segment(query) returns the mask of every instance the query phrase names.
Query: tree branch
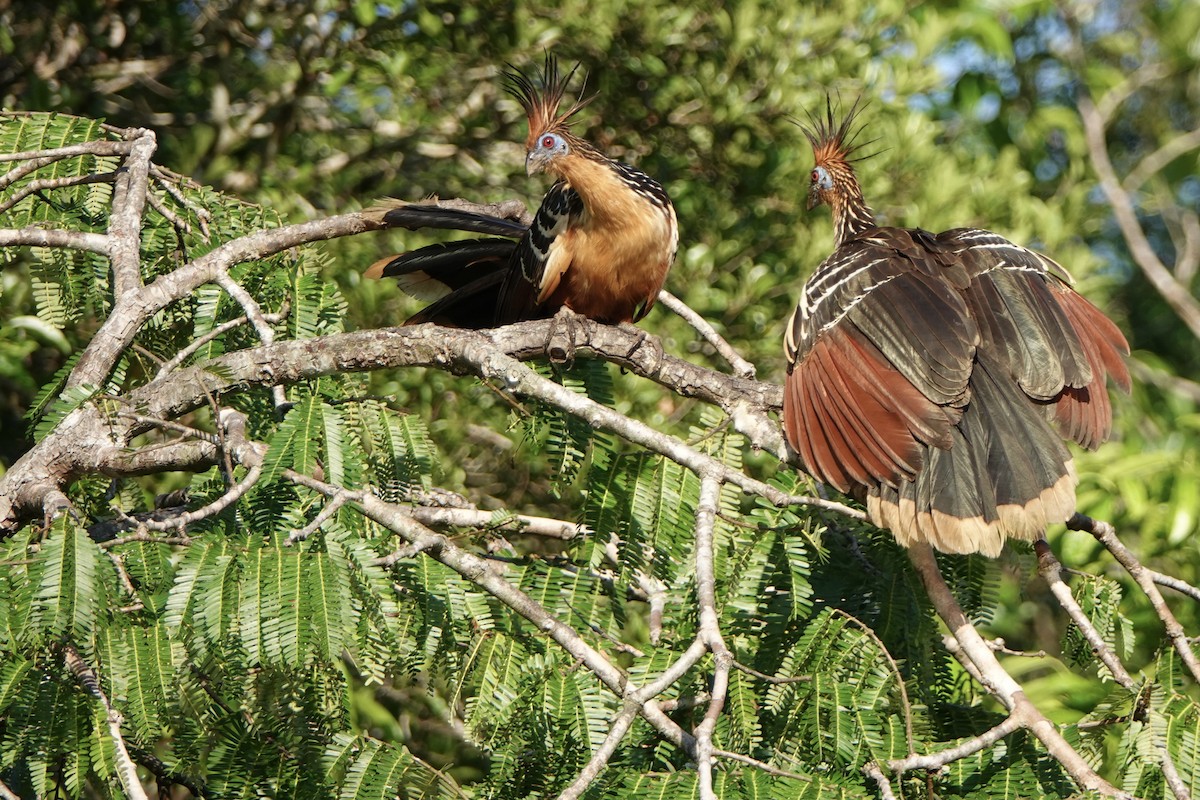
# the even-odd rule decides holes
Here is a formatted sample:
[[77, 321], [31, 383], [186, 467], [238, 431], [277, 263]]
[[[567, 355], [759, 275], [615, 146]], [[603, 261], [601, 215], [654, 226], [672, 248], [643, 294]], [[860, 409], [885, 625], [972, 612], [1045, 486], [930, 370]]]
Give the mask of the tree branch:
[[1022, 728], [1029, 730], [1047, 749], [1082, 788], [1111, 797], [1133, 799], [1129, 793], [1118, 790], [1098, 775], [1062, 736], [1058, 729], [1028, 700], [1021, 687], [1000, 665], [994, 654], [962, 611], [942, 576], [932, 549], [925, 543], [918, 543], [909, 548], [909, 557], [922, 581], [938, 615], [943, 619], [965, 655], [977, 668], [984, 687], [1006, 707]]
[[1150, 282], [1197, 339], [1200, 339], [1200, 305], [1185, 287], [1178, 282], [1158, 257], [1142, 228], [1129, 193], [1122, 189], [1108, 154], [1104, 121], [1090, 98], [1084, 93], [1079, 97], [1077, 105], [1082, 119], [1089, 155], [1100, 181], [1101, 188], [1112, 207], [1115, 219], [1135, 262]]
[[755, 366], [743, 358], [715, 329], [707, 320], [688, 306], [681, 300], [666, 290], [660, 290], [658, 297], [659, 302], [682, 318], [698, 332], [734, 370], [737, 376], [747, 379], [753, 379], [756, 374]]
[[701, 477], [701, 488], [696, 510], [696, 547], [695, 552], [697, 592], [700, 613], [698, 638], [714, 656], [714, 673], [711, 686], [711, 697], [703, 719], [695, 730], [697, 768], [699, 775], [699, 795], [702, 800], [716, 800], [712, 779], [713, 757], [713, 732], [726, 700], [733, 658], [725, 643], [720, 630], [719, 614], [716, 607], [714, 537], [722, 480], [714, 473], [703, 473]]
[[126, 795], [134, 800], [148, 800], [137, 774], [137, 768], [130, 756], [121, 732], [122, 716], [110, 703], [102, 689], [96, 674], [80, 655], [74, 646], [68, 644], [63, 647], [66, 665], [86, 691], [101, 702], [105, 710], [108, 727], [113, 746], [118, 775]]
[[110, 255], [114, 279], [113, 286], [114, 297], [119, 308], [122, 299], [137, 292], [142, 285], [141, 272], [141, 231], [144, 212], [149, 191], [149, 175], [152, 159], [157, 147], [155, 133], [145, 129], [136, 129], [129, 132], [132, 144], [114, 188], [108, 230], [111, 244]]
[[1077, 513], [1067, 523], [1067, 528], [1088, 532], [1104, 545], [1137, 583], [1149, 600], [1156, 613], [1164, 625], [1166, 633], [1183, 663], [1196, 681], [1200, 682], [1200, 664], [1183, 628], [1170, 610], [1156, 585], [1152, 575], [1118, 539], [1112, 525]]

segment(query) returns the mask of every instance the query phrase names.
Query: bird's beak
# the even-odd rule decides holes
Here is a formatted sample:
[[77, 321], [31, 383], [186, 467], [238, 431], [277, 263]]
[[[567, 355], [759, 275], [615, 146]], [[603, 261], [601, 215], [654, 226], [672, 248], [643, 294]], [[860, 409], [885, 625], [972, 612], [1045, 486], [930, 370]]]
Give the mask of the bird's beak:
[[545, 170], [546, 166], [546, 155], [534, 152], [527, 153], [526, 164], [527, 176], [532, 176]]
[[817, 189], [814, 185], [809, 191], [806, 205], [806, 209], [810, 211], [819, 205], [823, 202]]

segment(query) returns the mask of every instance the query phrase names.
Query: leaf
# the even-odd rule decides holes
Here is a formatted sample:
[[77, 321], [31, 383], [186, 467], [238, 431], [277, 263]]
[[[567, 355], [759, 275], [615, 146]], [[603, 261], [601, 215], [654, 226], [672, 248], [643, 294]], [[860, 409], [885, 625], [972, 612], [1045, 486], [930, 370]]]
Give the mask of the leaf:
[[30, 625], [42, 638], [56, 639], [66, 636], [77, 642], [89, 641], [96, 625], [98, 613], [105, 599], [104, 587], [98, 574], [99, 550], [85, 530], [79, 527], [70, 514], [62, 514], [52, 523], [49, 534], [38, 553], [31, 574], [37, 588], [34, 593]]

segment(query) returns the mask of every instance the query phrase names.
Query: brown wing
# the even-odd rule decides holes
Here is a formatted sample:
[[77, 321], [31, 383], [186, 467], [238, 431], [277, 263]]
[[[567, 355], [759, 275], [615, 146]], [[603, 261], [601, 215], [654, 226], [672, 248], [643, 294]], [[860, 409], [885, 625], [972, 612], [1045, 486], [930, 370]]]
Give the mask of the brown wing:
[[921, 470], [924, 446], [950, 447], [949, 433], [965, 404], [977, 333], [962, 297], [952, 283], [940, 279], [929, 265], [904, 253], [913, 243], [908, 232], [895, 229], [874, 229], [840, 247], [810, 280], [788, 330], [789, 375], [785, 395], [784, 425], [790, 441], [815, 475], [845, 492], [854, 484], [892, 484]]
[[1111, 428], [1112, 410], [1107, 388], [1108, 376], [1124, 391], [1130, 391], [1130, 377], [1124, 360], [1130, 349], [1120, 330], [1093, 305], [1069, 287], [1069, 276], [1061, 266], [1043, 255], [1018, 246], [993, 233], [976, 229], [957, 229], [938, 235], [939, 241], [975, 275], [966, 297], [981, 331], [981, 349], [991, 353], [999, 366], [1010, 373], [1030, 400], [1044, 407], [1047, 418], [1053, 419], [1062, 435], [1092, 450], [1108, 438]]
[[785, 340], [790, 369], [784, 396], [784, 427], [789, 441], [815, 476], [842, 490], [865, 496], [872, 521], [893, 530], [901, 543], [925, 540], [946, 551], [998, 553], [1006, 537], [1036, 538], [1048, 522], [1063, 521], [1073, 513], [1075, 479], [1069, 455], [1049, 421], [1078, 443], [1092, 448], [1107, 436], [1111, 423], [1106, 376], [1128, 389], [1129, 376], [1122, 357], [1129, 350], [1117, 327], [1067, 286], [1065, 272], [1056, 263], [983, 230], [961, 229], [935, 235], [917, 230], [866, 228], [837, 249], [808, 282]]

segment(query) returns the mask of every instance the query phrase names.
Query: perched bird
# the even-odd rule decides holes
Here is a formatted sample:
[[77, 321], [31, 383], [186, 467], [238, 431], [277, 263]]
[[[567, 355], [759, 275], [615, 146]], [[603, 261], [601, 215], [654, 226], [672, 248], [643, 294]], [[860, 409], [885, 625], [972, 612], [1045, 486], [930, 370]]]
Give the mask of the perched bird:
[[548, 172], [558, 178], [543, 199], [529, 228], [508, 220], [432, 206], [402, 205], [384, 215], [385, 221], [409, 227], [446, 227], [518, 239], [483, 239], [435, 245], [378, 261], [367, 272], [368, 277], [397, 277], [406, 291], [435, 301], [408, 322], [434, 321], [475, 329], [553, 315], [563, 306], [597, 321], [613, 324], [641, 319], [654, 304], [675, 256], [679, 233], [674, 208], [662, 186], [637, 169], [610, 159], [568, 129], [570, 120], [591, 100], [580, 95], [563, 109], [566, 90], [579, 65], [562, 75], [554, 57], [548, 54], [538, 82], [514, 67], [506, 71], [507, 91], [519, 101], [528, 119], [526, 173]]
[[1129, 391], [1128, 344], [1117, 326], [1070, 287], [1068, 273], [1054, 261], [983, 229], [959, 228], [935, 234], [918, 228], [879, 227], [865, 202], [853, 167], [860, 145], [855, 145], [857, 102], [839, 123], [828, 100], [824, 115], [801, 126], [815, 153], [807, 206], [830, 205], [835, 229], [835, 248], [807, 282], [785, 333], [787, 368], [783, 420], [786, 437], [813, 476], [864, 501], [872, 523], [892, 531], [902, 546], [923, 541], [944, 552], [998, 555], [1007, 537], [1034, 541], [1044, 535], [1046, 524], [1065, 521], [1074, 514], [1076, 475], [1062, 436], [1093, 450], [1110, 435], [1112, 412], [1105, 379]]

